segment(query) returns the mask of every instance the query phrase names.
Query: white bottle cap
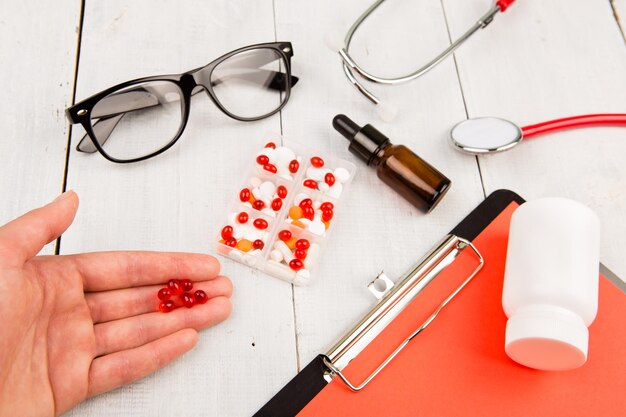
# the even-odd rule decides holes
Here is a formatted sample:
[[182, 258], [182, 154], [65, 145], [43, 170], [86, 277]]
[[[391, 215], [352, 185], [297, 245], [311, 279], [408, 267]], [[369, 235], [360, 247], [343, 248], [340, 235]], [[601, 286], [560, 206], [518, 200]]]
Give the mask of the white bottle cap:
[[505, 351], [510, 358], [521, 364], [535, 369], [556, 371], [573, 369], [581, 366], [587, 361], [588, 337], [588, 329], [579, 315], [565, 309], [554, 306], [543, 305], [522, 308], [508, 320], [506, 328]]

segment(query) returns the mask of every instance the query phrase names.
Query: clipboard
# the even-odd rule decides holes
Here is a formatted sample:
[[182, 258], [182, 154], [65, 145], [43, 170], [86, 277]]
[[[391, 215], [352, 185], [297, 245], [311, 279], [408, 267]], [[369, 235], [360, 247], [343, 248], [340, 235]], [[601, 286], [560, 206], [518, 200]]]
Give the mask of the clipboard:
[[623, 343], [626, 339], [626, 285], [601, 264], [599, 313], [590, 328], [589, 360], [582, 368], [564, 372], [542, 372], [523, 367], [510, 360], [504, 352], [505, 316], [500, 304], [510, 217], [515, 209], [525, 201], [509, 190], [497, 190], [479, 205], [395, 285], [383, 273], [368, 286], [379, 301], [348, 333], [324, 354], [319, 355], [256, 413], [254, 417], [369, 416], [512, 416], [626, 415], [626, 358]]

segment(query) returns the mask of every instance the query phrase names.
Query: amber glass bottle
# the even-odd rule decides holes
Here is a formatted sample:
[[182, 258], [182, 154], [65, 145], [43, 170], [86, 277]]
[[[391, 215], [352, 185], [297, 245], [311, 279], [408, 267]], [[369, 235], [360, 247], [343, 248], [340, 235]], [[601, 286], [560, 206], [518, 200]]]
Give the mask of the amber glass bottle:
[[402, 145], [393, 145], [388, 138], [372, 126], [368, 124], [361, 128], [345, 115], [337, 115], [333, 120], [334, 128], [350, 141], [349, 150], [361, 159], [369, 166], [375, 167], [379, 178], [396, 191], [417, 208], [425, 212], [431, 211], [443, 197], [451, 185], [451, 181], [440, 172], [406, 147]]

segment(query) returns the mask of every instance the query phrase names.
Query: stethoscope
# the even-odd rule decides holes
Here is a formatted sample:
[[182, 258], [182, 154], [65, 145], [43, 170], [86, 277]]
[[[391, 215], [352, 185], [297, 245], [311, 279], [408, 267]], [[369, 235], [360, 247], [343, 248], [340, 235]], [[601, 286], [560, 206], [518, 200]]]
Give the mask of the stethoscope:
[[355, 73], [364, 79], [375, 83], [384, 84], [397, 84], [414, 80], [432, 69], [438, 64], [450, 55], [475, 33], [480, 29], [484, 28], [492, 22], [496, 14], [506, 11], [507, 9], [515, 0], [497, 0], [487, 13], [482, 17], [468, 30], [459, 38], [428, 63], [423, 66], [412, 73], [402, 76], [394, 78], [389, 78], [379, 77], [370, 73], [354, 61], [348, 51], [353, 35], [359, 27], [385, 0], [377, 0], [357, 19], [349, 29], [344, 40], [344, 46], [338, 50], [340, 56], [343, 62], [343, 68], [345, 75], [351, 84], [355, 86], [358, 91], [374, 104], [377, 105], [377, 111], [382, 120], [391, 121], [395, 116], [397, 111], [393, 107], [384, 105], [379, 98], [370, 91], [356, 78]]
[[560, 130], [580, 127], [601, 126], [626, 126], [626, 114], [589, 114], [557, 119], [541, 123], [520, 127], [511, 121], [494, 117], [483, 117], [464, 120], [453, 127], [450, 132], [450, 140], [457, 149], [466, 153], [477, 155], [497, 153], [511, 149], [523, 140], [550, 132]]

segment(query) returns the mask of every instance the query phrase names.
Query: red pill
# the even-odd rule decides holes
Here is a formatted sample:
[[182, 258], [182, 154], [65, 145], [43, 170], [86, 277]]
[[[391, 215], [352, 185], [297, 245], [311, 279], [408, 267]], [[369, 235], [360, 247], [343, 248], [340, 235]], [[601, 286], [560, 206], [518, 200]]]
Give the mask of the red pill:
[[271, 142], [268, 142], [265, 146], [265, 148], [268, 148], [275, 149], [276, 147], [275, 143]]
[[334, 214], [332, 210], [327, 209], [322, 211], [322, 220], [326, 222], [332, 220]]
[[248, 222], [249, 217], [248, 213], [244, 212], [240, 212], [237, 218], [237, 219], [240, 224], [244, 224]]
[[281, 198], [277, 198], [273, 200], [271, 204], [271, 208], [275, 211], [279, 211], [281, 208], [283, 203]]
[[313, 208], [314, 207], [308, 206], [303, 208], [302, 207], [303, 217], [310, 220], [313, 220], [315, 215], [315, 212]]
[[240, 191], [240, 201], [244, 202], [248, 202], [250, 199], [251, 193], [249, 189], [247, 188], [245, 188]]
[[258, 218], [254, 220], [253, 225], [258, 229], [263, 230], [267, 228], [268, 227], [268, 223], [266, 220], [259, 218]]
[[325, 178], [324, 176], [325, 183], [329, 185], [329, 186], [333, 186], [334, 185], [336, 180], [334, 175], [331, 173], [326, 173]]
[[286, 198], [286, 197], [288, 193], [287, 188], [283, 185], [279, 185], [277, 188], [277, 193], [278, 197], [282, 199]]
[[275, 165], [271, 164], [268, 163], [263, 166], [263, 169], [267, 171], [272, 173], [276, 173], [277, 172], [277, 168]]
[[316, 181], [312, 179], [306, 179], [303, 183], [304, 186], [313, 189], [317, 189], [318, 187], [318, 185]]
[[299, 239], [295, 244], [297, 249], [305, 250], [309, 249], [310, 245], [310, 242], [306, 239]]
[[229, 238], [224, 240], [226, 241], [224, 242], [227, 246], [234, 247], [237, 245], [237, 241], [236, 238], [232, 237]]
[[180, 300], [185, 307], [190, 308], [195, 304], [194, 296], [191, 294], [187, 292], [185, 292], [180, 296]]
[[253, 248], [256, 249], [262, 250], [264, 246], [264, 242], [260, 239], [258, 239], [253, 242]]
[[227, 226], [224, 226], [221, 232], [221, 237], [225, 240], [233, 236], [233, 227], [229, 225], [225, 225]]
[[160, 302], [159, 307], [158, 307], [161, 312], [166, 313], [170, 312], [175, 309], [175, 303], [171, 300], [168, 300]]
[[196, 303], [201, 304], [203, 304], [207, 302], [208, 301], [208, 297], [206, 293], [202, 290], [197, 290], [196, 292], [195, 290], [194, 296]]
[[317, 156], [313, 156], [310, 161], [313, 167], [320, 168], [324, 166], [324, 163], [323, 159]]
[[292, 233], [288, 230], [281, 230], [278, 235], [281, 241], [287, 241], [292, 237]]
[[304, 266], [302, 260], [295, 258], [297, 259], [293, 259], [289, 262], [289, 266], [292, 270], [297, 271], [303, 268]]
[[302, 200], [299, 205], [301, 207], [299, 208], [311, 207], [313, 203], [312, 199], [308, 198], [306, 198]]
[[256, 159], [257, 163], [261, 165], [265, 165], [269, 163], [269, 158], [265, 155], [259, 155]]
[[320, 207], [321, 210], [333, 210], [334, 208], [334, 207], [333, 203], [329, 202], [325, 202], [321, 204]]
[[160, 300], [164, 301], [169, 300], [172, 294], [171, 293], [169, 289], [170, 288], [165, 287], [165, 288], [160, 289], [157, 294], [157, 296]]
[[289, 164], [289, 170], [291, 173], [295, 173], [298, 171], [299, 167], [299, 163], [298, 161], [294, 159]]
[[307, 251], [302, 249], [297, 249], [294, 251], [294, 255], [296, 259], [303, 260], [305, 259], [307, 255]]
[[180, 281], [176, 279], [170, 279], [167, 284], [167, 288], [169, 289], [171, 295], [178, 295], [182, 293], [183, 292]]
[[253, 208], [260, 211], [261, 210], [265, 207], [265, 203], [261, 200], [255, 200], [254, 203], [252, 203]]
[[193, 288], [193, 283], [191, 280], [187, 279], [183, 279], [181, 282], [181, 286], [183, 291], [186, 292], [188, 292], [192, 290]]

